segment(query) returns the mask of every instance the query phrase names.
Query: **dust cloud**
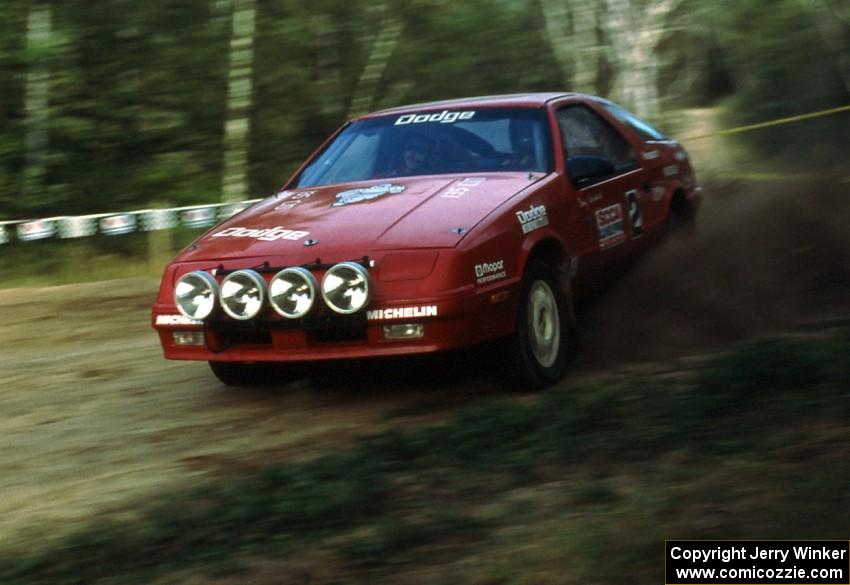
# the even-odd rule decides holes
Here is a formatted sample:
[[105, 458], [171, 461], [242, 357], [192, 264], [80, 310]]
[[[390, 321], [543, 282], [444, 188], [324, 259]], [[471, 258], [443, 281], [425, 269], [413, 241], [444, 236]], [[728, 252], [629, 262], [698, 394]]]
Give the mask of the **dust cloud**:
[[802, 324], [850, 314], [850, 184], [837, 180], [817, 182], [731, 182], [707, 184], [696, 233], [673, 235], [642, 259], [632, 271], [584, 309], [580, 317], [583, 361], [598, 364], [669, 357], [700, 349], [713, 349], [735, 340], [784, 331]]

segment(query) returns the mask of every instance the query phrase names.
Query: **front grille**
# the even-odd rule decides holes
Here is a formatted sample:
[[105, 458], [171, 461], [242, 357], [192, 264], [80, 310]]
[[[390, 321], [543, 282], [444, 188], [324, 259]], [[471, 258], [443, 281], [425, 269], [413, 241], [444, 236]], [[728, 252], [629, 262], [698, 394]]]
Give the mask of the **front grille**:
[[208, 322], [207, 326], [221, 345], [229, 347], [250, 345], [255, 346], [272, 345], [272, 332], [297, 329], [303, 331], [308, 344], [329, 344], [366, 342], [368, 340], [366, 315], [360, 314], [351, 316], [321, 315], [295, 320], [260, 320], [245, 322], [229, 320], [217, 320]]
[[335, 327], [315, 330], [308, 332], [308, 341], [312, 343], [343, 343], [364, 342], [368, 339], [365, 325], [359, 325], [344, 327]]
[[272, 345], [272, 337], [270, 331], [233, 331], [222, 335], [231, 343], [229, 344], [238, 346], [243, 345]]

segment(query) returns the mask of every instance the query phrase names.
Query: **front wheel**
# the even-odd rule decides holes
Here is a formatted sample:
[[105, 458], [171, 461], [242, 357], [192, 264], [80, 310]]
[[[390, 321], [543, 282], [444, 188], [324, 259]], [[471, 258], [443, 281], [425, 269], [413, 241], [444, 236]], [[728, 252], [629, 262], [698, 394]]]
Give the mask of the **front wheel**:
[[507, 344], [508, 378], [512, 387], [519, 390], [533, 390], [549, 386], [562, 378], [566, 370], [572, 346], [573, 328], [570, 321], [569, 300], [562, 291], [550, 267], [541, 261], [531, 260], [526, 270], [517, 317], [516, 331]]
[[274, 383], [275, 379], [276, 370], [273, 365], [267, 364], [250, 364], [238, 362], [224, 362], [210, 361], [209, 365], [213, 373], [219, 381], [228, 386], [241, 387], [245, 387], [267, 385]]

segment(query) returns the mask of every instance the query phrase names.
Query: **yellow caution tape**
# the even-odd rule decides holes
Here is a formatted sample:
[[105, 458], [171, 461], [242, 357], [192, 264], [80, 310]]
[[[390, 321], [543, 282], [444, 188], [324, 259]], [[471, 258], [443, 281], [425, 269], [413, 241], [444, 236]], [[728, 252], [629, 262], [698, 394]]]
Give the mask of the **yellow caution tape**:
[[748, 125], [730, 129], [722, 130], [707, 134], [684, 138], [681, 142], [693, 141], [717, 136], [735, 134], [753, 130], [785, 124], [850, 111], [850, 105], [846, 105], [839, 107], [810, 113], [787, 117], [765, 122]]
[[[724, 179], [757, 182], [789, 182], [787, 181], [810, 182], [825, 178], [821, 175], [786, 174], [778, 173], [735, 173], [721, 176]], [[836, 180], [843, 184], [850, 184], [850, 177], [843, 177]]]
[[790, 174], [763, 172], [752, 172], [750, 173], [736, 173], [729, 175], [724, 175], [724, 178], [758, 182], [763, 181], [767, 182], [772, 181], [811, 181], [819, 178], [814, 175], [794, 174]]

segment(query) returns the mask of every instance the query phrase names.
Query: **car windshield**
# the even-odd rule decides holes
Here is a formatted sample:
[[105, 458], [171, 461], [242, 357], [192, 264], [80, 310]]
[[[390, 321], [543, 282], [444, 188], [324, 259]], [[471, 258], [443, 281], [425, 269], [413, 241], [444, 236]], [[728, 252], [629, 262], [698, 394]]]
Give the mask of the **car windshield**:
[[550, 138], [545, 110], [525, 108], [479, 108], [464, 110], [443, 110], [383, 116], [356, 121], [343, 130], [302, 172], [296, 182], [296, 187], [310, 187], [364, 180], [437, 174], [522, 171], [547, 172], [552, 168]]

